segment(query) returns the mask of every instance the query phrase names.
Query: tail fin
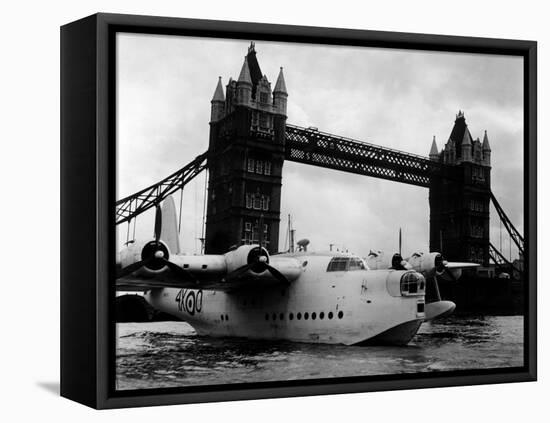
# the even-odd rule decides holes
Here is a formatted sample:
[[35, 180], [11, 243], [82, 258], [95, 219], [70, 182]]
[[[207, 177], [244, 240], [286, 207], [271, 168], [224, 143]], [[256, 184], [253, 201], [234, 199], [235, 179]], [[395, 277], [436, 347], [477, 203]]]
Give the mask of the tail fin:
[[162, 229], [160, 239], [165, 242], [172, 254], [180, 254], [180, 245], [176, 210], [174, 200], [172, 196], [169, 196], [163, 201], [161, 209], [162, 215]]

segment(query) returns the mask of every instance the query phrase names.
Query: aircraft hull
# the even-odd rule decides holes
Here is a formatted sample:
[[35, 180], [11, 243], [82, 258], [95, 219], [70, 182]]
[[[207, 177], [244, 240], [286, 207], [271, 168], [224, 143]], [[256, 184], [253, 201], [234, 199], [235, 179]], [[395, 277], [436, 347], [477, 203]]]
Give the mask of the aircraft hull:
[[[410, 296], [389, 295], [387, 284], [388, 270], [378, 271], [331, 272], [328, 277], [324, 267], [322, 272], [306, 269], [301, 277], [284, 288], [249, 290], [245, 292], [227, 292], [172, 288], [156, 289], [146, 293], [145, 298], [153, 307], [187, 321], [201, 335], [219, 337], [243, 337], [252, 339], [281, 340], [300, 342], [354, 345], [369, 342], [403, 345], [410, 341], [424, 320], [424, 295]], [[310, 266], [313, 270], [321, 266]]]

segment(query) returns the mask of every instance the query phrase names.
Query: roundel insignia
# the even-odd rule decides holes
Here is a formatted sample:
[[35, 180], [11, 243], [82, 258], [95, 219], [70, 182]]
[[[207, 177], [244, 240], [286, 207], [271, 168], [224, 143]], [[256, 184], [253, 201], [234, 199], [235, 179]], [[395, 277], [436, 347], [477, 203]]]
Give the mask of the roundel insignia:
[[187, 296], [185, 304], [186, 304], [186, 309], [189, 314], [194, 315], [195, 311], [195, 295], [194, 291], [190, 291]]

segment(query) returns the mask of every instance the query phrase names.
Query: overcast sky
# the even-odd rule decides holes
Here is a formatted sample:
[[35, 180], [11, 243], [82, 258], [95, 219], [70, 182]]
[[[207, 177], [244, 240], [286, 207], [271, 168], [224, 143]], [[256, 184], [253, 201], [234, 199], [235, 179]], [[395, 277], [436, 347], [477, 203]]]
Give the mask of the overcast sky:
[[[523, 59], [515, 57], [350, 47], [338, 47], [256, 41], [257, 57], [262, 71], [274, 86], [279, 69], [283, 65], [288, 93], [288, 122], [302, 126], [317, 126], [319, 130], [421, 155], [427, 156], [434, 134], [440, 151], [449, 137], [457, 111], [463, 109], [472, 136], [482, 138], [486, 128], [492, 150], [492, 190], [514, 224], [523, 234]], [[119, 34], [117, 40], [117, 199], [154, 183], [180, 168], [208, 148], [210, 103], [219, 75], [225, 87], [230, 77], [237, 78], [250, 42], [189, 37]], [[427, 251], [429, 242], [428, 189], [285, 161], [283, 173], [280, 248], [284, 248], [287, 214], [292, 214], [297, 237], [310, 239], [312, 249], [327, 250], [330, 242], [364, 257], [372, 248], [394, 253], [398, 246], [398, 228], [403, 227], [403, 255], [416, 251]], [[181, 238], [184, 252], [199, 253], [205, 176], [204, 172], [185, 188]], [[152, 212], [138, 217], [136, 238], [149, 238], [152, 232]], [[499, 247], [499, 223], [497, 213], [491, 207], [491, 241]], [[119, 245], [126, 240], [127, 225], [119, 225]], [[503, 252], [508, 256], [509, 238], [503, 233]]]

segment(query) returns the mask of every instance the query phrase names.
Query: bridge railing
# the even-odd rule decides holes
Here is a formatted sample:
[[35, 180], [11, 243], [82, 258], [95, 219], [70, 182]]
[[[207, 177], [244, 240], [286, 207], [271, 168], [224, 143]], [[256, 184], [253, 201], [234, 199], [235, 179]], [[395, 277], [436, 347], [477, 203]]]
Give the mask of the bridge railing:
[[287, 123], [285, 136], [286, 158], [288, 160], [381, 178], [424, 187], [429, 187], [431, 178], [444, 176], [446, 165], [432, 160], [426, 157], [408, 153], [319, 131], [314, 128], [305, 128], [293, 125]]
[[207, 167], [207, 153], [203, 153], [185, 166], [162, 180], [144, 189], [117, 201], [116, 204], [116, 224], [127, 222], [149, 209], [157, 205], [168, 196], [182, 188]]

